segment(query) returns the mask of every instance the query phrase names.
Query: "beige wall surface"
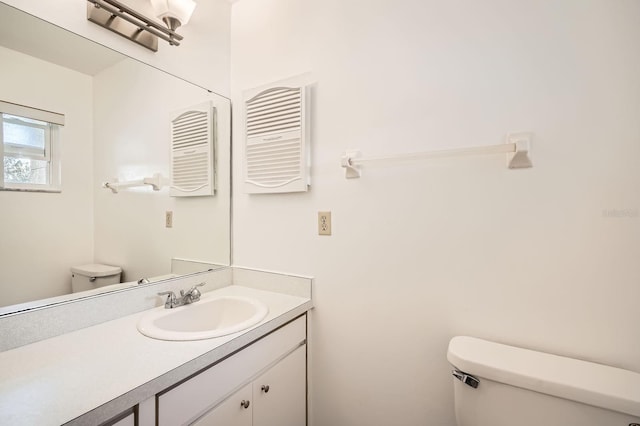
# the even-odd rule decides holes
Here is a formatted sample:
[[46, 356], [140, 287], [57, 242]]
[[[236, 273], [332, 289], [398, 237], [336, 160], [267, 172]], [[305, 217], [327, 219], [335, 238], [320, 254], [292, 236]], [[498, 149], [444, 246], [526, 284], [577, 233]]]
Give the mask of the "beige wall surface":
[[[455, 335], [470, 335], [640, 371], [640, 340], [637, 329], [637, 302], [640, 298], [640, 170], [636, 164], [640, 153], [640, 2], [629, 0], [489, 1], [378, 1], [242, 0], [232, 6], [232, 95], [234, 103], [234, 264], [314, 276], [314, 311], [310, 329], [312, 425], [454, 425], [451, 376], [446, 357], [447, 342]], [[309, 193], [277, 195], [242, 194], [242, 90], [308, 71], [318, 80], [313, 89], [312, 187]], [[435, 160], [364, 168], [362, 179], [346, 180], [338, 161], [346, 149], [360, 149], [364, 155], [382, 155], [502, 143], [507, 132], [534, 131], [533, 169], [507, 170], [504, 155]], [[333, 236], [317, 236], [317, 211], [332, 210]]]

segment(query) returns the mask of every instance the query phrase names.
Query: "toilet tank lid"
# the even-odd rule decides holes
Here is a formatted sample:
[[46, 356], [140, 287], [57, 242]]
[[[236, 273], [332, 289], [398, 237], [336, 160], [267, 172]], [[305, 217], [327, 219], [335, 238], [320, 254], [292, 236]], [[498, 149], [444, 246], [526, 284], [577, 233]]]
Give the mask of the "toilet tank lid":
[[448, 361], [459, 370], [477, 377], [482, 387], [482, 378], [607, 409], [640, 417], [640, 373], [604, 365], [501, 344], [466, 336], [457, 336], [450, 341], [447, 356]]
[[102, 277], [116, 275], [121, 273], [122, 271], [120, 267], [101, 264], [86, 264], [79, 266], [75, 266], [70, 269], [72, 273], [90, 277]]

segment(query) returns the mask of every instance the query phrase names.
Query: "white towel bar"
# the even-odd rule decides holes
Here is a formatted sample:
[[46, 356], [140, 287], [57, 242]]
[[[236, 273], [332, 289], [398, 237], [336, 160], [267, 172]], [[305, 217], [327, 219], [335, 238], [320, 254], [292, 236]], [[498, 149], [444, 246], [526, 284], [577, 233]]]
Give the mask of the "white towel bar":
[[162, 187], [162, 181], [163, 179], [161, 173], [157, 173], [150, 177], [146, 177], [142, 179], [119, 182], [116, 177], [113, 182], [107, 182], [103, 183], [102, 187], [110, 189], [115, 195], [120, 189], [147, 185], [151, 185], [154, 191], [159, 191]]
[[505, 144], [471, 147], [455, 149], [401, 154], [384, 156], [368, 157], [361, 157], [359, 151], [347, 151], [341, 160], [341, 166], [345, 168], [345, 178], [358, 178], [361, 174], [360, 165], [368, 163], [382, 163], [396, 161], [402, 161], [418, 159], [424, 159], [458, 157], [476, 155], [507, 154], [507, 167], [512, 169], [521, 168], [528, 168], [532, 167], [531, 156], [532, 133], [518, 133], [508, 135]]

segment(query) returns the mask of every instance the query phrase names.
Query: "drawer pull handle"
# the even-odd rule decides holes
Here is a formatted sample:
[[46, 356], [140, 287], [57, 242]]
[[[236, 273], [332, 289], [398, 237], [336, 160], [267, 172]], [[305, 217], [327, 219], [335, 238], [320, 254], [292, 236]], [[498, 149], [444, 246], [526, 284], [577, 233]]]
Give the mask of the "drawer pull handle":
[[240, 405], [242, 405], [240, 406], [246, 409], [250, 406], [250, 401], [246, 400], [242, 400]]
[[262, 385], [261, 389], [264, 393], [268, 393], [270, 388], [269, 385]]

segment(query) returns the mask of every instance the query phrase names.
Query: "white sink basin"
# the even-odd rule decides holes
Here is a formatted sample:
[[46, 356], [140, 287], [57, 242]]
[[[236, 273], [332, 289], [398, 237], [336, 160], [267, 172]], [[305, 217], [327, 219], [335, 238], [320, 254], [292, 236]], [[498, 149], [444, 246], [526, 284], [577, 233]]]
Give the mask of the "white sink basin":
[[157, 308], [142, 316], [137, 325], [138, 330], [143, 334], [149, 337], [164, 340], [178, 341], [207, 339], [226, 335], [241, 331], [258, 323], [264, 319], [268, 312], [267, 306], [258, 300], [249, 298], [233, 296], [211, 296], [203, 295], [200, 301], [187, 305], [171, 309]]

